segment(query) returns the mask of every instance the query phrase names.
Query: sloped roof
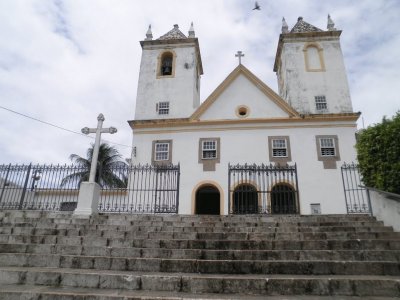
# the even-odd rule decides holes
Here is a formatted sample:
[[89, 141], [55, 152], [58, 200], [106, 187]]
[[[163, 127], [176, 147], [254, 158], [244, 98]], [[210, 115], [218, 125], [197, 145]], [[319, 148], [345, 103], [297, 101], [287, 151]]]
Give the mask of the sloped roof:
[[320, 32], [324, 31], [304, 21], [302, 17], [299, 17], [297, 22], [293, 28], [291, 29], [290, 33], [295, 33], [312, 32]]
[[190, 118], [192, 120], [199, 119], [202, 114], [209, 108], [235, 79], [241, 74], [243, 75], [274, 102], [274, 103], [284, 111], [291, 117], [297, 117], [299, 116], [298, 112], [294, 109], [285, 101], [277, 94], [249, 70], [240, 63], [226, 78], [211, 94], [195, 111]]
[[163, 40], [180, 39], [186, 39], [187, 37], [179, 30], [179, 26], [175, 24], [173, 29], [168, 32], [157, 39], [159, 40]]

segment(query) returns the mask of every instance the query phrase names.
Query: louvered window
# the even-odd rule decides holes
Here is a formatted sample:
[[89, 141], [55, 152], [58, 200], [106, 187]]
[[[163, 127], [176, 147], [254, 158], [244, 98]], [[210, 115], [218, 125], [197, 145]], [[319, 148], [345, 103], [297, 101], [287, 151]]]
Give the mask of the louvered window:
[[321, 156], [326, 157], [334, 156], [336, 155], [335, 144], [334, 139], [332, 138], [320, 138], [320, 146]]
[[272, 156], [275, 157], [287, 157], [287, 147], [286, 140], [284, 139], [273, 139], [272, 142]]
[[213, 159], [217, 158], [217, 141], [215, 140], [205, 140], [203, 141], [202, 142], [202, 159]]

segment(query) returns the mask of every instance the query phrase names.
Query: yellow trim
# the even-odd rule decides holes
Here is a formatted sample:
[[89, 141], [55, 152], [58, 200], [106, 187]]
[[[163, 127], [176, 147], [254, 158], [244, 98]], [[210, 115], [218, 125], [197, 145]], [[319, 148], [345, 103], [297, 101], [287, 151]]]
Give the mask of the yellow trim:
[[346, 121], [357, 121], [361, 113], [349, 113], [347, 114], [328, 114], [308, 115], [300, 117], [286, 118], [265, 118], [243, 119], [233, 119], [227, 120], [223, 119], [215, 120], [201, 120], [179, 119], [165, 119], [137, 121], [128, 121], [132, 129], [155, 128], [169, 128], [173, 127], [196, 126], [194, 127], [213, 125], [231, 125], [238, 124], [242, 125], [246, 124], [267, 123], [296, 123], [319, 122]]
[[[309, 43], [305, 43], [303, 50], [305, 63], [305, 70], [308, 72], [324, 72], [326, 71], [323, 54], [323, 49], [318, 43], [314, 42], [307, 42]], [[320, 68], [316, 69], [312, 69], [309, 64], [309, 60], [308, 49], [310, 48], [316, 48], [318, 52], [320, 65]]]
[[355, 128], [358, 126], [355, 124], [335, 124], [333, 125], [313, 125], [279, 126], [263, 126], [241, 127], [227, 127], [205, 128], [198, 128], [169, 130], [168, 129], [164, 130], [150, 130], [134, 131], [134, 134], [161, 134], [170, 133], [191, 132], [196, 132], [219, 131], [223, 131], [246, 130], [250, 130], [273, 129], [282, 129], [305, 128], [341, 128], [346, 127], [351, 128]]
[[190, 118], [190, 120], [194, 120], [199, 119], [202, 114], [211, 106], [228, 86], [241, 74], [243, 75], [265, 94], [269, 98], [290, 116], [299, 116], [299, 114], [277, 94], [257, 77], [241, 64], [239, 64], [226, 78], [211, 94], [197, 109]]
[[212, 186], [216, 188], [217, 188], [220, 194], [220, 215], [224, 215], [224, 201], [225, 197], [224, 196], [224, 192], [222, 188], [217, 182], [210, 180], [205, 180], [200, 182], [193, 188], [191, 198], [191, 214], [193, 215], [195, 214], [196, 194], [198, 189], [204, 186]]

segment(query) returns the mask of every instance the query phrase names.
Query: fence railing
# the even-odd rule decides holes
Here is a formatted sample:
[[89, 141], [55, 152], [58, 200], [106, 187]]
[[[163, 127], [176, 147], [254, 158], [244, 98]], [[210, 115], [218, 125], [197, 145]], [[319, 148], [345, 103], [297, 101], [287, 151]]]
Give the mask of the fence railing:
[[[0, 209], [16, 209], [60, 211], [70, 211], [76, 208], [79, 194], [80, 178], [90, 171], [86, 168], [72, 165], [13, 165], [0, 165]], [[109, 170], [108, 176], [113, 178], [100, 183], [102, 186], [99, 207], [99, 211], [116, 212], [147, 213], [177, 213], [179, 204], [179, 182], [180, 170], [179, 166], [152, 166], [148, 165], [138, 166], [129, 166], [123, 165]]]
[[82, 172], [83, 168], [78, 166], [56, 165], [0, 165], [0, 208], [5, 209], [20, 209], [43, 210], [68, 210], [68, 203], [76, 203], [78, 199], [78, 190], [79, 182], [73, 181], [63, 182], [63, 178], [71, 174]]
[[229, 214], [299, 214], [299, 199], [297, 175], [297, 169], [296, 165], [291, 166], [259, 165], [249, 165], [229, 165], [228, 170], [229, 202]]
[[354, 163], [344, 163], [341, 168], [344, 192], [346, 204], [347, 213], [349, 214], [366, 213], [371, 214], [371, 206], [368, 191], [364, 186], [362, 181], [362, 177], [360, 173], [358, 164]]
[[115, 174], [128, 179], [126, 189], [118, 189], [107, 187], [103, 187], [100, 199], [99, 211], [108, 212], [119, 212], [142, 213], [178, 213], [179, 201], [179, 189], [180, 165], [159, 166], [145, 165], [139, 165], [126, 168], [119, 168], [114, 170]]

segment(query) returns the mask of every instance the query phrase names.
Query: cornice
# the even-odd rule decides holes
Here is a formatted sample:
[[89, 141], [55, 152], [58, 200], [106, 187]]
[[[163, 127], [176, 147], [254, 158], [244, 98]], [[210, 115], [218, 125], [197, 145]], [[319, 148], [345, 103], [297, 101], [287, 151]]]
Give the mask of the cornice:
[[357, 121], [361, 113], [343, 113], [339, 114], [323, 114], [301, 115], [297, 117], [273, 118], [236, 119], [203, 120], [195, 120], [187, 118], [178, 119], [146, 120], [135, 120], [127, 121], [132, 129], [159, 128], [180, 127], [205, 126], [234, 125], [276, 123], [303, 123], [318, 122], [322, 123], [331, 122], [339, 122], [344, 121], [353, 122]]

